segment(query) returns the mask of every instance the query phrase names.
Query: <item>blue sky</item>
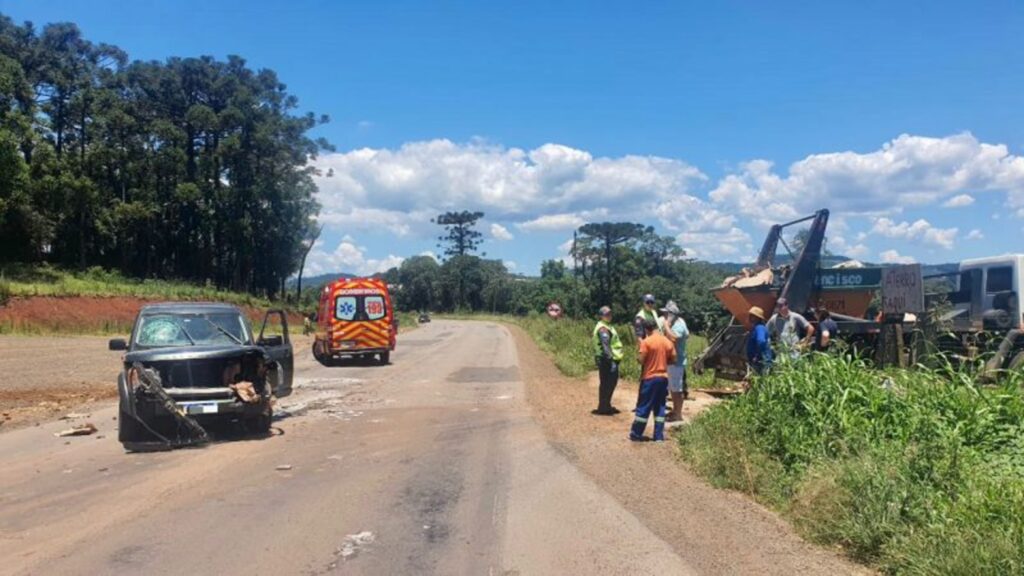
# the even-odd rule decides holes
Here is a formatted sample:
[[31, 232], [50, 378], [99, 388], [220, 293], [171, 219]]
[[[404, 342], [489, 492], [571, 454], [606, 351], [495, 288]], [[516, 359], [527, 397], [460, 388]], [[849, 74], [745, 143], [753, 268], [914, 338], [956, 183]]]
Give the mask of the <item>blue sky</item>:
[[939, 262], [1024, 249], [1024, 65], [1024, 7], [1014, 2], [515, 2], [192, 2], [0, 0], [0, 11], [21, 22], [75, 21], [90, 39], [118, 44], [134, 58], [240, 54], [254, 66], [275, 69], [306, 109], [331, 115], [332, 122], [318, 130], [339, 148], [316, 163], [335, 169], [335, 177], [319, 182], [327, 230], [312, 259], [313, 271], [371, 271], [436, 247], [430, 218], [440, 210], [465, 207], [484, 211], [487, 254], [513, 262], [517, 271], [535, 274], [542, 259], [562, 257], [573, 226], [585, 220], [630, 220], [650, 223], [701, 258], [745, 261], [761, 242], [768, 224], [823, 207], [832, 209], [831, 248], [868, 260]]

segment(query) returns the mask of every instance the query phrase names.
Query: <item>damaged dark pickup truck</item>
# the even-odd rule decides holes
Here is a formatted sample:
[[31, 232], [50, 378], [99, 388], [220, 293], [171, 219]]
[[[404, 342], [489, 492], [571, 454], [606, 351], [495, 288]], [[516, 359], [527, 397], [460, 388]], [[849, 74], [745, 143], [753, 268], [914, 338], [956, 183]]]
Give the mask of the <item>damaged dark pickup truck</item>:
[[127, 451], [149, 451], [201, 444], [209, 441], [206, 427], [217, 422], [236, 422], [250, 432], [267, 433], [271, 428], [273, 400], [291, 394], [294, 359], [288, 333], [287, 316], [282, 310], [269, 310], [256, 338], [245, 314], [235, 306], [212, 303], [161, 303], [143, 307], [135, 321], [129, 341], [114, 339], [109, 342], [109, 349], [125, 351], [122, 374], [118, 377], [119, 400], [119, 440]]

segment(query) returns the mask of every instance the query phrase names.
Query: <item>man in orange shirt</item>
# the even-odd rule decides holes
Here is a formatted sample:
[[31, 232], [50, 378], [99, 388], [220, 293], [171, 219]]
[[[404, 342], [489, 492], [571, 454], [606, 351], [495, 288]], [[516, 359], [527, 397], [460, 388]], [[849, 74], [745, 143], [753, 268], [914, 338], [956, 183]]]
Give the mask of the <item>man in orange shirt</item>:
[[629, 437], [633, 441], [641, 441], [645, 439], [643, 435], [650, 413], [655, 415], [653, 441], [664, 441], [664, 432], [666, 408], [666, 400], [668, 393], [668, 375], [667, 366], [677, 358], [674, 344], [660, 332], [656, 320], [644, 320], [645, 338], [639, 343], [639, 353], [642, 366], [642, 379], [635, 412], [635, 417]]

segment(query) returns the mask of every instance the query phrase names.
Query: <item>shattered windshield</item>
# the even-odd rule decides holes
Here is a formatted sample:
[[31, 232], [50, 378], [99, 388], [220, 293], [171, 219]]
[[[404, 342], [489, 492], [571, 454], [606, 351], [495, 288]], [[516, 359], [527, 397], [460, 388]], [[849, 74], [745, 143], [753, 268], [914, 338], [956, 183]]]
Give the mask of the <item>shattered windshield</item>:
[[169, 313], [144, 316], [137, 331], [135, 345], [143, 347], [159, 347], [228, 344], [240, 344], [249, 341], [248, 331], [242, 315], [232, 313], [188, 314], [176, 314]]

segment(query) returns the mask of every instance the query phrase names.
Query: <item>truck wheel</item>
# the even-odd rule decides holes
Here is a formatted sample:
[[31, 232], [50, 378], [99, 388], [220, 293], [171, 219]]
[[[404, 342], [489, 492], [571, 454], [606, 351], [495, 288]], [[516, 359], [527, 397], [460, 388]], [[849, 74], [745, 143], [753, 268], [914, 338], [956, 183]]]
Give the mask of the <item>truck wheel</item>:
[[272, 409], [268, 408], [267, 412], [247, 419], [246, 423], [246, 427], [250, 432], [258, 434], [267, 434], [271, 431], [273, 416]]
[[150, 435], [146, 429], [132, 416], [128, 413], [125, 394], [121, 389], [124, 385], [124, 375], [119, 376], [119, 399], [118, 422], [118, 439], [125, 449], [129, 451], [143, 451], [145, 445], [145, 441]]
[[379, 364], [382, 365], [388, 365], [390, 362], [390, 352], [379, 353]]
[[314, 357], [321, 365], [329, 367], [334, 365], [330, 356], [325, 354], [320, 351], [320, 343], [315, 341], [312, 346], [312, 353]]

